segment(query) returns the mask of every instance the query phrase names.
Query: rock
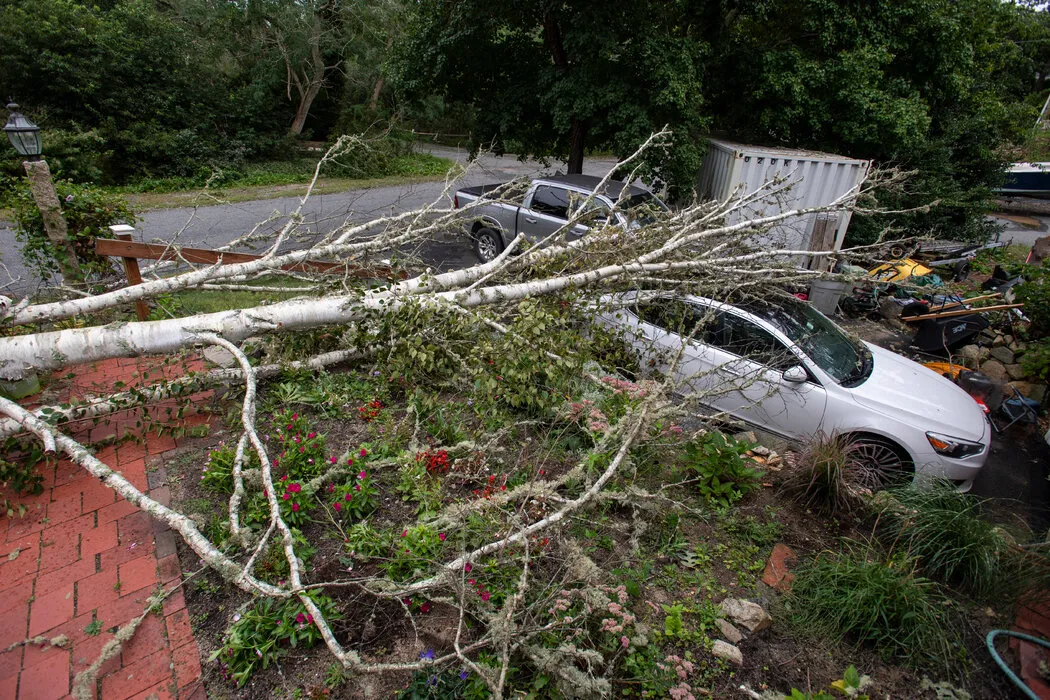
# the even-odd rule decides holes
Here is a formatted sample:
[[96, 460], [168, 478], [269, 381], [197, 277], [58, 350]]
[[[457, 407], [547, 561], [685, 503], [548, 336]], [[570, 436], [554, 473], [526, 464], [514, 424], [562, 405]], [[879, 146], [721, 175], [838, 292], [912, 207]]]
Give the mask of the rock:
[[753, 431], [747, 431], [733, 435], [734, 440], [738, 442], [745, 442], [750, 444], [754, 444], [758, 443], [757, 437]]
[[991, 356], [990, 349], [986, 347], [980, 347], [978, 354], [978, 360], [982, 362], [988, 360]]
[[[1022, 395], [1026, 397], [1042, 403], [1045, 397], [1046, 388], [1045, 385], [1021, 381], [1014, 381], [1007, 386], [1016, 388]], [[1010, 398], [1008, 395], [1003, 398]]]
[[217, 346], [212, 345], [205, 348], [202, 353], [205, 358], [212, 363], [220, 367], [227, 368], [238, 364], [236, 358], [227, 349]]
[[763, 630], [771, 625], [772, 619], [760, 605], [749, 601], [732, 598], [727, 598], [721, 602], [720, 611], [734, 623], [744, 627], [753, 633]]
[[1015, 339], [1008, 343], [1008, 347], [1012, 351], [1016, 353], [1022, 352], [1027, 348], [1024, 342]]
[[774, 547], [762, 576], [762, 581], [767, 585], [780, 592], [785, 592], [790, 590], [791, 583], [795, 577], [789, 570], [789, 563], [795, 560], [795, 553], [787, 546], [782, 543], [777, 543]]
[[719, 618], [716, 622], [716, 624], [719, 628], [721, 637], [723, 638], [733, 645], [738, 644], [743, 638], [743, 634], [731, 623], [725, 619]]
[[763, 457], [768, 457], [770, 454], [770, 449], [760, 445], [752, 448], [751, 452], [755, 455]]
[[993, 359], [981, 363], [979, 371], [997, 383], [1004, 383], [1009, 380], [1004, 364], [998, 361]]
[[715, 640], [712, 647], [712, 654], [716, 657], [727, 661], [738, 667], [743, 666], [743, 658], [742, 653], [739, 648], [722, 640]]
[[1005, 368], [1008, 375], [1011, 380], [1022, 380], [1025, 375], [1021, 365], [1019, 364], [1007, 364]]
[[899, 319], [902, 315], [903, 307], [892, 298], [885, 297], [879, 300], [878, 308], [878, 312], [881, 317], [885, 319]]
[[976, 345], [970, 344], [972, 345], [966, 345], [959, 349], [957, 356], [960, 360], [978, 361], [981, 348]]
[[993, 348], [1005, 345], [1006, 341], [1005, 337], [1001, 334], [996, 334], [992, 341]]
[[992, 358], [999, 361], [1004, 365], [1008, 365], [1014, 363], [1014, 352], [1004, 345], [1002, 346], [993, 347], [990, 352]]

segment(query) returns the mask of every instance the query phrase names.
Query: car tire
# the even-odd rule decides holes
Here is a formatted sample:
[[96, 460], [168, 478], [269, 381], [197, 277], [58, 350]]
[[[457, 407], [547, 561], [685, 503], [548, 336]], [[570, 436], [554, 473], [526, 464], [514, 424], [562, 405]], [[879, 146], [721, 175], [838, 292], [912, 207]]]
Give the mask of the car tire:
[[482, 263], [486, 263], [496, 258], [504, 249], [502, 238], [499, 234], [490, 228], [483, 227], [472, 233], [474, 253]]
[[886, 488], [908, 484], [913, 479], [915, 470], [913, 461], [906, 451], [898, 444], [888, 439], [873, 435], [860, 434], [849, 437], [849, 445], [852, 459], [861, 472], [861, 481], [873, 488]]

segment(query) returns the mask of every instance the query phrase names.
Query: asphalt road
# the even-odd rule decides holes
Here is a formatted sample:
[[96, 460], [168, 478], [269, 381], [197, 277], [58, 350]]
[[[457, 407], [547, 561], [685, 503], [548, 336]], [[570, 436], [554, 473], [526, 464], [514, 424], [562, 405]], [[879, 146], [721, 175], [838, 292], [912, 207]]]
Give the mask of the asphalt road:
[[[451, 205], [451, 196], [457, 188], [557, 172], [560, 163], [547, 165], [534, 161], [521, 161], [512, 155], [500, 157], [485, 154], [471, 164], [465, 175], [450, 186], [442, 182], [368, 188], [311, 197], [303, 209], [303, 238], [327, 233], [348, 222], [362, 222], [393, 213], [412, 210], [428, 204], [447, 207]], [[259, 226], [259, 233], [278, 231], [300, 204], [298, 196], [195, 208], [159, 209], [142, 213], [135, 238], [147, 242], [176, 242], [185, 246], [213, 248], [226, 244]], [[7, 266], [7, 272], [0, 270], [0, 293], [16, 298], [36, 292], [42, 286], [24, 266], [20, 248], [9, 223], [0, 221], [0, 260]], [[429, 264], [444, 268], [459, 267], [476, 262], [468, 246], [451, 238], [429, 242], [418, 253]], [[465, 150], [438, 146], [425, 146], [426, 151], [466, 165], [468, 155]], [[586, 159], [584, 173], [603, 176], [615, 163], [615, 159]], [[305, 244], [301, 240], [288, 242], [282, 249], [293, 249]]]

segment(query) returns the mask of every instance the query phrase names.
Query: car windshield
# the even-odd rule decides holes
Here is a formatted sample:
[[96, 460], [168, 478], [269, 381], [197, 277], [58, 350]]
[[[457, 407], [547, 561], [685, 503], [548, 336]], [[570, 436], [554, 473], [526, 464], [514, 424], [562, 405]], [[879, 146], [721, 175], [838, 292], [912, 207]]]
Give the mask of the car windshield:
[[837, 382], [844, 385], [855, 385], [863, 382], [871, 372], [871, 355], [863, 345], [851, 338], [840, 330], [827, 318], [806, 304], [790, 303], [781, 306], [755, 305], [747, 307], [748, 311], [771, 323], [801, 348], [810, 359]]

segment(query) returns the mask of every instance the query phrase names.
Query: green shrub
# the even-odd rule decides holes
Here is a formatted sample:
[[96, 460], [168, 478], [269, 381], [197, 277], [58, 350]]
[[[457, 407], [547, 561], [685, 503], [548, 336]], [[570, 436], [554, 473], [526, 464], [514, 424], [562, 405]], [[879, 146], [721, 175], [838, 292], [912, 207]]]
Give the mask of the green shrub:
[[[68, 235], [83, 272], [88, 280], [106, 275], [112, 271], [112, 264], [108, 258], [98, 256], [94, 251], [94, 238], [111, 238], [110, 225], [120, 223], [134, 224], [137, 217], [123, 198], [91, 186], [74, 184], [68, 181], [58, 181], [55, 186], [68, 227]], [[14, 200], [17, 239], [23, 243], [23, 257], [27, 264], [36, 270], [42, 281], [59, 271], [58, 253], [46, 233], [40, 213], [26, 185], [18, 190]]]
[[443, 534], [426, 525], [418, 525], [404, 530], [393, 544], [396, 553], [383, 565], [388, 576], [395, 581], [406, 581], [418, 573], [427, 571], [437, 558], [445, 539]]
[[1050, 381], [1050, 338], [1030, 344], [1020, 361], [1021, 366], [1026, 378], [1045, 381]]
[[[282, 601], [271, 598], [262, 598], [246, 611], [238, 616], [228, 630], [221, 647], [212, 653], [209, 659], [220, 664], [224, 678], [234, 681], [238, 687], [242, 686], [256, 669], [264, 669], [275, 663], [290, 648], [309, 648], [322, 639], [320, 633], [303, 603], [297, 597]], [[309, 596], [328, 621], [337, 620], [340, 616], [332, 599], [315, 592], [309, 592]]]
[[35, 438], [31, 440], [11, 437], [3, 441], [3, 459], [0, 459], [0, 513], [6, 514], [9, 519], [17, 513], [23, 515], [26, 508], [20, 504], [15, 508], [13, 496], [17, 494], [40, 494], [43, 489], [43, 477], [38, 470], [38, 465], [45, 459], [41, 445]]
[[371, 515], [380, 506], [380, 496], [378, 488], [366, 471], [362, 470], [357, 474], [355, 478], [340, 485], [330, 484], [327, 493], [337, 520], [348, 523], [355, 523]]
[[731, 505], [758, 487], [763, 472], [753, 467], [754, 463], [742, 456], [753, 446], [744, 442], [739, 442], [716, 431], [710, 431], [686, 443], [683, 459], [683, 466], [695, 481], [700, 495], [712, 505], [723, 507]]
[[1016, 301], [1025, 305], [1024, 310], [1025, 316], [1032, 322], [1029, 331], [1032, 339], [1040, 339], [1050, 337], [1050, 267], [1045, 262], [1042, 267], [1025, 266], [1022, 272], [1027, 282], [1015, 287]]
[[[222, 444], [209, 453], [208, 461], [202, 472], [201, 483], [204, 488], [215, 493], [226, 494], [232, 494], [234, 486], [233, 481], [233, 468], [236, 450], [231, 446]], [[242, 470], [259, 469], [259, 461], [256, 452], [249, 445], [245, 451]]]
[[935, 583], [917, 574], [917, 561], [901, 553], [885, 558], [860, 546], [852, 546], [837, 554], [825, 553], [799, 567], [785, 604], [793, 622], [827, 639], [838, 641], [848, 638], [858, 644], [871, 645], [885, 660], [915, 667], [949, 668], [961, 652], [951, 604]]
[[904, 488], [892, 492], [894, 499], [883, 509], [879, 519], [879, 534], [885, 541], [915, 557], [925, 573], [953, 586], [958, 586], [978, 596], [986, 597], [1002, 595], [1017, 576], [1012, 560], [1010, 543], [1001, 530], [981, 517], [981, 502], [948, 486], [935, 486], [926, 488]]

